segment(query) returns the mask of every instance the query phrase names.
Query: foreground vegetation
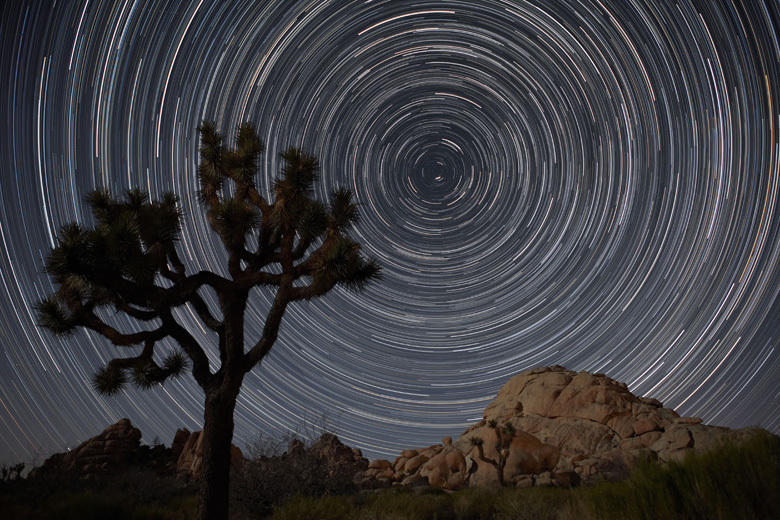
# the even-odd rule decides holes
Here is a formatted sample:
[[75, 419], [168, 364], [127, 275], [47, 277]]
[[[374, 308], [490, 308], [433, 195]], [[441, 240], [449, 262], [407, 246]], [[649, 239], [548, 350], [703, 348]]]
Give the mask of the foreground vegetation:
[[[259, 501], [255, 487], [252, 497], [234, 496], [231, 517], [236, 520], [264, 519], [281, 520], [317, 519], [326, 520], [533, 520], [720, 519], [780, 519], [780, 438], [759, 430], [751, 440], [738, 445], [727, 445], [717, 451], [694, 455], [662, 467], [650, 461], [635, 468], [627, 479], [619, 482], [606, 482], [569, 490], [550, 488], [508, 489], [466, 489], [453, 493], [427, 488], [396, 488], [375, 492], [349, 492], [343, 487], [337, 495], [332, 488], [322, 495], [322, 486], [302, 487], [294, 497], [280, 495]], [[139, 473], [95, 481], [41, 481], [14, 479], [3, 481], [0, 490], [0, 510], [5, 518], [42, 519], [182, 520], [196, 518], [197, 496], [195, 488], [172, 479]], [[241, 504], [268, 504], [259, 510]]]
[[176, 481], [173, 477], [160, 478], [152, 471], [134, 471], [120, 475], [86, 481], [67, 478], [47, 479], [16, 479], [3, 481], [0, 485], [0, 517], [9, 519], [30, 520], [142, 520], [190, 520], [196, 518], [197, 506], [197, 489], [193, 484]]

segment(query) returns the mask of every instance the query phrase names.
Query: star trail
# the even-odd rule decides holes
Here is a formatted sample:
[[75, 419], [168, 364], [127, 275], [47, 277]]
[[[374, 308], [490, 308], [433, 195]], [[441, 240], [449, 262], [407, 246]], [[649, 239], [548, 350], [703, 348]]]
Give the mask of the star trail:
[[[758, 425], [780, 434], [780, 42], [780, 7], [775, 0], [646, 1], [394, 0], [198, 0], [8, 1], [1, 7], [0, 110], [5, 131], [0, 141], [0, 462], [38, 459], [76, 445], [124, 416], [145, 433], [144, 441], [170, 443], [176, 428], [201, 429], [203, 394], [189, 375], [146, 392], [131, 387], [115, 397], [98, 396], [89, 382], [94, 371], [118, 352], [105, 338], [83, 332], [61, 340], [36, 325], [35, 303], [53, 288], [42, 267], [63, 223], [92, 221], [83, 197], [94, 188], [141, 188], [156, 197], [169, 190], [179, 196], [185, 217], [180, 252], [189, 270], [226, 271], [224, 251], [197, 201], [198, 123], [210, 119], [231, 138], [242, 121], [256, 124], [267, 147], [256, 183], [267, 191], [280, 168], [279, 151], [294, 144], [317, 156], [321, 164], [320, 199], [341, 184], [354, 190], [363, 217], [352, 234], [384, 268], [384, 279], [360, 294], [336, 290], [323, 299], [289, 308], [273, 353], [247, 377], [236, 410], [236, 445], [252, 441], [259, 431], [278, 434], [325, 415], [345, 442], [376, 458], [457, 435], [475, 420], [509, 376], [530, 368], [551, 364], [606, 374], [684, 414], [729, 427]], [[270, 295], [258, 291], [247, 314], [247, 343], [259, 336]], [[181, 315], [186, 327], [205, 342], [208, 337], [194, 315]]]

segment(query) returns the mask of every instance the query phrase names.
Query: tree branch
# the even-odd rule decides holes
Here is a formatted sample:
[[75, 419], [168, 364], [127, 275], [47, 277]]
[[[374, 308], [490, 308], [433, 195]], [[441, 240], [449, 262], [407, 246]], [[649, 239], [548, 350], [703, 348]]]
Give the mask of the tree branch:
[[214, 331], [218, 331], [223, 322], [215, 318], [211, 313], [207, 305], [200, 295], [195, 293], [190, 297], [189, 302], [193, 307], [199, 317], [208, 328]]
[[247, 190], [249, 200], [254, 206], [260, 209], [264, 223], [270, 215], [270, 207], [266, 200], [259, 194], [254, 185]]
[[244, 273], [240, 280], [242, 286], [248, 289], [259, 285], [266, 286], [277, 286], [281, 285], [282, 275], [274, 274], [261, 271], [251, 272]]
[[263, 330], [261, 337], [253, 347], [244, 356], [244, 371], [248, 372], [256, 365], [267, 355], [277, 338], [282, 319], [288, 304], [290, 300], [289, 295], [291, 287], [289, 285], [280, 287], [275, 296], [273, 304], [267, 315]]
[[117, 306], [117, 309], [125, 313], [129, 316], [141, 321], [150, 321], [159, 318], [158, 312], [139, 309], [130, 305], [131, 304], [124, 303]]
[[132, 346], [144, 342], [153, 341], [157, 341], [163, 338], [167, 335], [163, 327], [159, 327], [155, 329], [146, 331], [142, 331], [130, 334], [124, 334], [107, 324], [90, 310], [84, 309], [81, 313], [81, 318], [80, 322], [86, 327], [100, 334], [108, 339], [114, 344], [118, 346]]
[[154, 349], [155, 341], [149, 340], [144, 342], [144, 347], [142, 351], [138, 356], [129, 358], [114, 358], [109, 363], [109, 367], [117, 369], [122, 369], [133, 368], [141, 361], [147, 361], [152, 359]]
[[170, 312], [167, 312], [162, 315], [163, 324], [171, 338], [177, 341], [184, 351], [192, 361], [192, 367], [191, 372], [198, 385], [205, 389], [209, 384], [212, 375], [210, 370], [208, 357], [203, 349], [196, 339], [174, 319]]
[[314, 298], [325, 294], [333, 288], [336, 285], [335, 280], [333, 283], [323, 284], [318, 284], [312, 283], [304, 286], [291, 288], [290, 293], [290, 301], [301, 301], [303, 300], [308, 301]]
[[207, 271], [201, 271], [196, 274], [188, 277], [176, 283], [172, 287], [165, 289], [160, 289], [166, 293], [163, 299], [164, 304], [172, 306], [177, 306], [190, 301], [191, 298], [202, 286], [207, 285], [214, 289], [218, 294], [230, 290], [232, 282], [214, 273]]

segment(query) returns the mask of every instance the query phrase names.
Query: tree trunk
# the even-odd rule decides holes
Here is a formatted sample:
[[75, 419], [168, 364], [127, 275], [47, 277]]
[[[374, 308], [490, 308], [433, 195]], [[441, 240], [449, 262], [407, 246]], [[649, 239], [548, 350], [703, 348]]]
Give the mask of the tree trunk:
[[229, 500], [230, 454], [234, 428], [233, 416], [240, 383], [235, 391], [223, 383], [222, 386], [208, 393], [206, 397], [204, 415], [202, 466], [198, 507], [198, 520], [228, 520]]
[[504, 476], [504, 468], [506, 464], [506, 458], [501, 458], [499, 453], [499, 461], [496, 466], [498, 483], [500, 487], [505, 487]]

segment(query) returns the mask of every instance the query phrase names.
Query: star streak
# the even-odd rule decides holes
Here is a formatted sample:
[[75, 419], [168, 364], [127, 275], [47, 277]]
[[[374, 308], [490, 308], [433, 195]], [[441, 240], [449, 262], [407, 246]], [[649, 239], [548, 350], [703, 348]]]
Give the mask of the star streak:
[[[136, 185], [156, 197], [168, 190], [178, 194], [185, 217], [180, 252], [189, 269], [226, 273], [225, 256], [197, 200], [198, 122], [213, 119], [231, 140], [239, 122], [255, 122], [267, 147], [256, 184], [269, 191], [280, 167], [278, 151], [294, 144], [318, 156], [323, 171], [317, 194], [322, 199], [336, 186], [347, 185], [362, 205], [355, 237], [383, 266], [386, 278], [360, 295], [342, 291], [289, 310], [273, 353], [247, 378], [236, 410], [236, 444], [251, 442], [259, 432], [284, 432], [323, 414], [335, 419], [340, 438], [371, 457], [390, 457], [405, 448], [428, 445], [466, 429], [510, 376], [534, 366], [560, 364], [575, 370], [601, 371], [685, 414], [730, 427], [758, 425], [780, 434], [780, 215], [780, 137], [780, 6], [764, 0], [598, 1], [493, 0], [247, 1], [130, 2], [123, 0], [56, 2], [7, 0], [1, 9], [0, 116], [8, 129], [0, 144], [0, 404], [1, 461], [25, 460], [69, 448], [126, 416], [150, 438], [171, 439], [177, 427], [201, 428], [203, 393], [187, 376], [147, 392], [130, 389], [111, 399], [94, 394], [89, 377], [116, 352], [104, 339], [82, 332], [62, 341], [36, 326], [34, 303], [53, 290], [42, 265], [61, 225], [71, 221], [92, 222], [83, 197], [97, 186], [119, 193]], [[258, 292], [246, 314], [248, 343], [260, 334], [270, 295]], [[178, 315], [195, 337], [209, 339], [193, 312]]]

